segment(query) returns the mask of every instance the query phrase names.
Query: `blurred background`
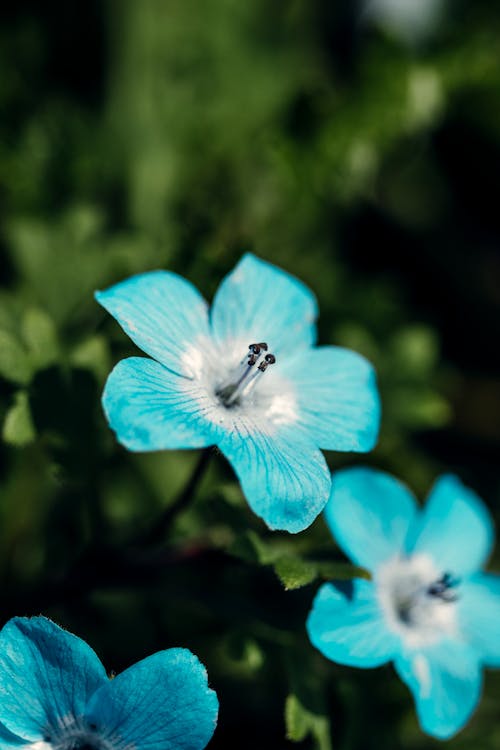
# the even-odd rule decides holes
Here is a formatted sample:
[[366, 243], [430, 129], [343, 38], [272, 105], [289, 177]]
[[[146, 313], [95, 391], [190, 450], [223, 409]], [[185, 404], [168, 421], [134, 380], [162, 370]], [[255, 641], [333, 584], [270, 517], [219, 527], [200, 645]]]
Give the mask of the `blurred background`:
[[[212, 746], [359, 750], [438, 747], [418, 729], [412, 699], [390, 666], [365, 672], [333, 665], [311, 648], [303, 626], [316, 589], [332, 563], [342, 560], [321, 519], [301, 535], [272, 534], [250, 513], [225, 459], [215, 454], [193, 503], [161, 530], [158, 522], [188, 480], [198, 459], [196, 452], [129, 454], [117, 444], [100, 411], [100, 392], [114, 361], [135, 352], [132, 344], [93, 299], [93, 291], [138, 272], [164, 267], [187, 276], [210, 299], [222, 277], [247, 249], [301, 277], [315, 292], [320, 302], [319, 341], [354, 348], [376, 364], [383, 401], [383, 424], [378, 448], [368, 456], [328, 454], [331, 469], [362, 462], [396, 473], [423, 499], [439, 472], [454, 471], [483, 497], [499, 523], [500, 499], [500, 208], [500, 7], [489, 0], [273, 0], [141, 0], [50, 0], [8, 4], [1, 12], [0, 39], [0, 285], [0, 537], [1, 617], [44, 613], [91, 643], [109, 670], [120, 671], [151, 652], [174, 645], [189, 646], [205, 663], [222, 705]], [[469, 725], [448, 746], [470, 750], [499, 747], [499, 674], [487, 673], [483, 701]]]

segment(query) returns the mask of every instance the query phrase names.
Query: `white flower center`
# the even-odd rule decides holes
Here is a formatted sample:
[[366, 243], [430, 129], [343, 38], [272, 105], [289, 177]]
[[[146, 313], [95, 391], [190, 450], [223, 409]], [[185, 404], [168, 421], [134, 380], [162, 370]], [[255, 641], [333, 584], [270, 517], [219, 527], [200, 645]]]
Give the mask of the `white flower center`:
[[405, 645], [411, 648], [417, 648], [435, 643], [444, 636], [453, 635], [456, 631], [456, 602], [459, 596], [458, 580], [449, 572], [439, 571], [430, 557], [426, 555], [415, 555], [410, 557], [399, 557], [393, 558], [380, 567], [375, 576], [375, 583], [380, 604], [389, 628], [401, 637]]
[[100, 731], [98, 727], [88, 724], [82, 719], [76, 719], [70, 715], [59, 722], [59, 726], [55, 729], [51, 728], [47, 730], [43, 741], [32, 743], [29, 750], [134, 750], [134, 745], [125, 742], [119, 737], [106, 731]]
[[[288, 378], [281, 375], [277, 361], [265, 342], [250, 345], [240, 338], [229, 341], [223, 346], [215, 344], [213, 340], [204, 338], [197, 341], [183, 353], [182, 362], [185, 379], [182, 387], [187, 396], [195, 400], [199, 408], [199, 415], [228, 431], [238, 430], [244, 435], [256, 429], [269, 435], [281, 425], [294, 423], [298, 420], [297, 399], [294, 387]], [[242, 354], [247, 352], [242, 360]]]

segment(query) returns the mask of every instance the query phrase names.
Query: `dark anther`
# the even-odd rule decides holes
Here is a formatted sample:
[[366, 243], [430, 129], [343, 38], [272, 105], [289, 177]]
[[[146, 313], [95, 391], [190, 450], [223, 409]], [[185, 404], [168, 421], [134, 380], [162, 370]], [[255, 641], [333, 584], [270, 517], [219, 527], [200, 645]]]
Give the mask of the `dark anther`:
[[274, 355], [270, 354], [267, 354], [264, 359], [264, 361], [261, 361], [259, 365], [258, 364], [258, 368], [262, 373], [266, 370], [269, 365], [274, 364], [276, 360]]
[[448, 589], [441, 581], [437, 581], [428, 587], [428, 593], [433, 596], [440, 597]]
[[455, 602], [458, 598], [457, 594], [451, 590], [457, 587], [459, 583], [459, 579], [455, 578], [449, 573], [444, 573], [440, 579], [428, 586], [427, 593], [431, 596], [439, 598], [446, 602]]
[[[248, 360], [247, 364], [251, 366], [255, 365], [259, 358], [262, 352], [268, 350], [268, 346], [266, 342], [262, 342], [258, 343], [249, 345], [249, 349]], [[263, 361], [259, 366], [259, 369], [262, 371], [266, 370], [267, 364], [271, 364], [275, 362], [275, 357], [269, 353], [265, 358], [266, 365]]]

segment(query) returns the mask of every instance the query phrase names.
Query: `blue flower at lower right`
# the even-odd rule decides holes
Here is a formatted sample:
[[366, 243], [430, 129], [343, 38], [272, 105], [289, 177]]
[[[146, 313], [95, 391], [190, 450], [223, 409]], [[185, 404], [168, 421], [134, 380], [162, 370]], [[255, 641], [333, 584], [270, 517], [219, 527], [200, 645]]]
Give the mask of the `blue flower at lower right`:
[[448, 739], [464, 727], [479, 702], [482, 686], [482, 667], [500, 667], [500, 576], [480, 571], [490, 553], [494, 537], [492, 520], [485, 506], [476, 494], [451, 475], [442, 476], [435, 483], [424, 509], [420, 509], [407, 487], [390, 475], [367, 468], [351, 468], [334, 475], [331, 497], [325, 510], [326, 520], [338, 544], [354, 563], [371, 571], [372, 580], [357, 579], [348, 583], [327, 583], [320, 588], [307, 621], [307, 629], [312, 642], [327, 658], [342, 664], [363, 668], [376, 667], [393, 660], [397, 672], [413, 693], [422, 731], [441, 739]]

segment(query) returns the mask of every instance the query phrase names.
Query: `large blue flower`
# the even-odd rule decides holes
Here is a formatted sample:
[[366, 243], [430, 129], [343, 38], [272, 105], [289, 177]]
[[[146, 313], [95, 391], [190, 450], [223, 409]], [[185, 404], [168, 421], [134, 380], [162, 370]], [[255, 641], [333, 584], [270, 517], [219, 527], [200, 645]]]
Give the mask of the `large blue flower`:
[[0, 749], [5, 750], [21, 746], [33, 750], [202, 750], [211, 738], [216, 724], [218, 705], [216, 694], [208, 688], [206, 671], [197, 658], [187, 649], [174, 648], [156, 653], [134, 665], [110, 680], [96, 654], [84, 641], [62, 629], [44, 617], [11, 619], [0, 632]]
[[368, 451], [373, 447], [378, 433], [380, 409], [373, 368], [361, 355], [339, 347], [315, 347], [317, 307], [313, 294], [296, 278], [248, 253], [221, 283], [209, 314], [207, 303], [190, 283], [172, 272], [159, 271], [140, 274], [95, 295], [98, 301], [112, 314], [135, 343], [154, 359], [134, 357], [120, 361], [109, 377], [103, 396], [104, 411], [120, 442], [130, 450], [139, 451], [217, 446], [232, 464], [252, 509], [272, 528], [297, 532], [309, 526], [325, 505], [332, 482], [321, 449]]
[[500, 577], [479, 571], [489, 555], [493, 539], [492, 521], [482, 501], [454, 476], [442, 476], [434, 485], [424, 510], [419, 510], [409, 490], [392, 476], [371, 469], [356, 468], [339, 472], [334, 479], [331, 499], [326, 509], [326, 519], [339, 545], [355, 563], [372, 571], [372, 581], [356, 579], [351, 586], [324, 584], [317, 593], [307, 624], [310, 640], [327, 658], [340, 663], [358, 667], [375, 667], [392, 660], [399, 675], [413, 693], [421, 726], [425, 732], [442, 739], [449, 738], [465, 725], [479, 701], [482, 683], [481, 666], [500, 667]]

